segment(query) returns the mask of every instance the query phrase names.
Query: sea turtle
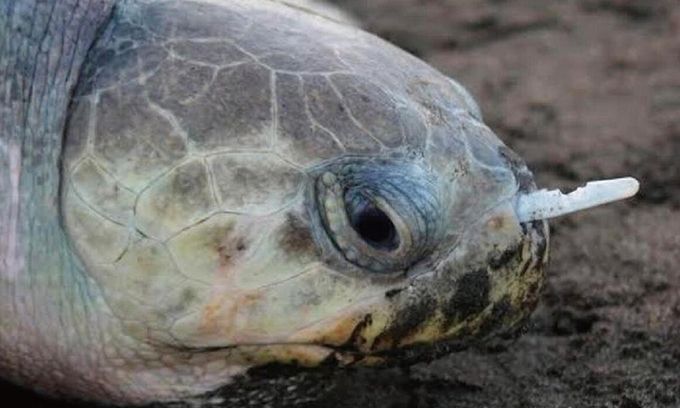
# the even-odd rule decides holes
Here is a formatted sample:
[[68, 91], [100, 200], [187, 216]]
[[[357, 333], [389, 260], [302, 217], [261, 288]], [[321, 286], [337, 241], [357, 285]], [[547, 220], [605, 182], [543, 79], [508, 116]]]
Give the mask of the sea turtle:
[[[465, 88], [416, 58], [378, 38], [334, 18], [272, 0], [119, 0], [10, 0], [2, 3], [0, 38], [0, 372], [3, 378], [51, 395], [114, 404], [140, 404], [193, 398], [239, 380], [251, 368], [274, 363], [301, 367], [366, 366], [424, 360], [490, 336], [512, 333], [535, 307], [549, 250], [546, 218], [571, 209], [570, 203], [589, 195], [590, 188], [568, 196], [537, 190], [525, 163], [484, 125], [479, 108]], [[635, 182], [624, 180], [624, 187], [634, 192]]]

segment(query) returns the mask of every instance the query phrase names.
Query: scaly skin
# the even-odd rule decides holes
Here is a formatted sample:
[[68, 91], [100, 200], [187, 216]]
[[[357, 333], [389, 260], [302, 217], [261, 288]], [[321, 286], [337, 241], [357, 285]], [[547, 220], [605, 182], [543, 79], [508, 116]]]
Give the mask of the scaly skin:
[[87, 2], [64, 1], [60, 2], [9, 1], [2, 4], [0, 18], [0, 163], [0, 370], [6, 378], [43, 390], [63, 389], [64, 394], [76, 394], [95, 384], [85, 379], [85, 372], [97, 378], [96, 359], [99, 327], [107, 324], [105, 316], [94, 312], [98, 290], [82, 272], [78, 259], [73, 255], [60, 223], [58, 198], [60, 185], [59, 162], [62, 149], [62, 138], [67, 107], [87, 51], [95, 38], [97, 29], [107, 21], [113, 4], [107, 1]]
[[[0, 212], [8, 215], [0, 226], [1, 286], [0, 367], [9, 379], [51, 394], [121, 404], [183, 399], [215, 389], [252, 367], [274, 362], [313, 366], [323, 363], [376, 365], [394, 359], [426, 359], [450, 347], [515, 329], [535, 306], [547, 252], [546, 223], [519, 224], [513, 211], [515, 194], [535, 188], [525, 165], [484, 126], [476, 104], [461, 86], [409, 55], [366, 33], [318, 16], [269, 1], [126, 1], [115, 4], [53, 2], [32, 8], [28, 2], [9, 2], [9, 21], [0, 23], [3, 88], [0, 191]], [[367, 195], [390, 217], [400, 240], [390, 252], [362, 241], [351, 218], [367, 205]], [[31, 27], [47, 25], [49, 30], [22, 37]]]

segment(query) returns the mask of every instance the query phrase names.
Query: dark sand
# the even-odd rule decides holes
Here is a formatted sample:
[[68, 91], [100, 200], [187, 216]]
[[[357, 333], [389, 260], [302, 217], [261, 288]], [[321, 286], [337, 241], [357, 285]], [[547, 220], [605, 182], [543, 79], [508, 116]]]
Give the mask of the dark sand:
[[[589, 179], [634, 175], [643, 182], [639, 198], [552, 222], [552, 259], [542, 300], [524, 336], [503, 348], [481, 347], [407, 369], [337, 372], [327, 381], [332, 390], [313, 407], [449, 407], [680, 407], [680, 1], [672, 0], [334, 0], [355, 13], [370, 30], [416, 54], [469, 87], [482, 107], [487, 123], [531, 165], [541, 186], [572, 188]], [[15, 393], [0, 387], [4, 398]], [[43, 402], [33, 406], [54, 406]]]

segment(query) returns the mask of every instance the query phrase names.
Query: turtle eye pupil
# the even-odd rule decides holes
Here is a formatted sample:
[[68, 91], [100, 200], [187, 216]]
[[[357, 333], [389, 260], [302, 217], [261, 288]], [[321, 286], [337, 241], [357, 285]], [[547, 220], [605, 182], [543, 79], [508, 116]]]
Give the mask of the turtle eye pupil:
[[393, 250], [397, 248], [398, 244], [398, 237], [395, 226], [387, 215], [378, 208], [372, 206], [363, 209], [355, 216], [352, 224], [354, 229], [360, 236], [364, 240], [370, 245], [379, 249]]

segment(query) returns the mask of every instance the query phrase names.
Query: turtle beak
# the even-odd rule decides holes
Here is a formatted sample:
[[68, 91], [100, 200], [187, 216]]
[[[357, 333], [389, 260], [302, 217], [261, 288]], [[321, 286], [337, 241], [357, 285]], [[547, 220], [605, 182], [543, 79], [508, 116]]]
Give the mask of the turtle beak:
[[548, 219], [616, 201], [632, 197], [639, 191], [639, 182], [631, 177], [615, 179], [592, 181], [568, 194], [564, 194], [559, 190], [540, 190], [518, 195], [515, 207], [516, 213], [520, 222], [525, 222]]

